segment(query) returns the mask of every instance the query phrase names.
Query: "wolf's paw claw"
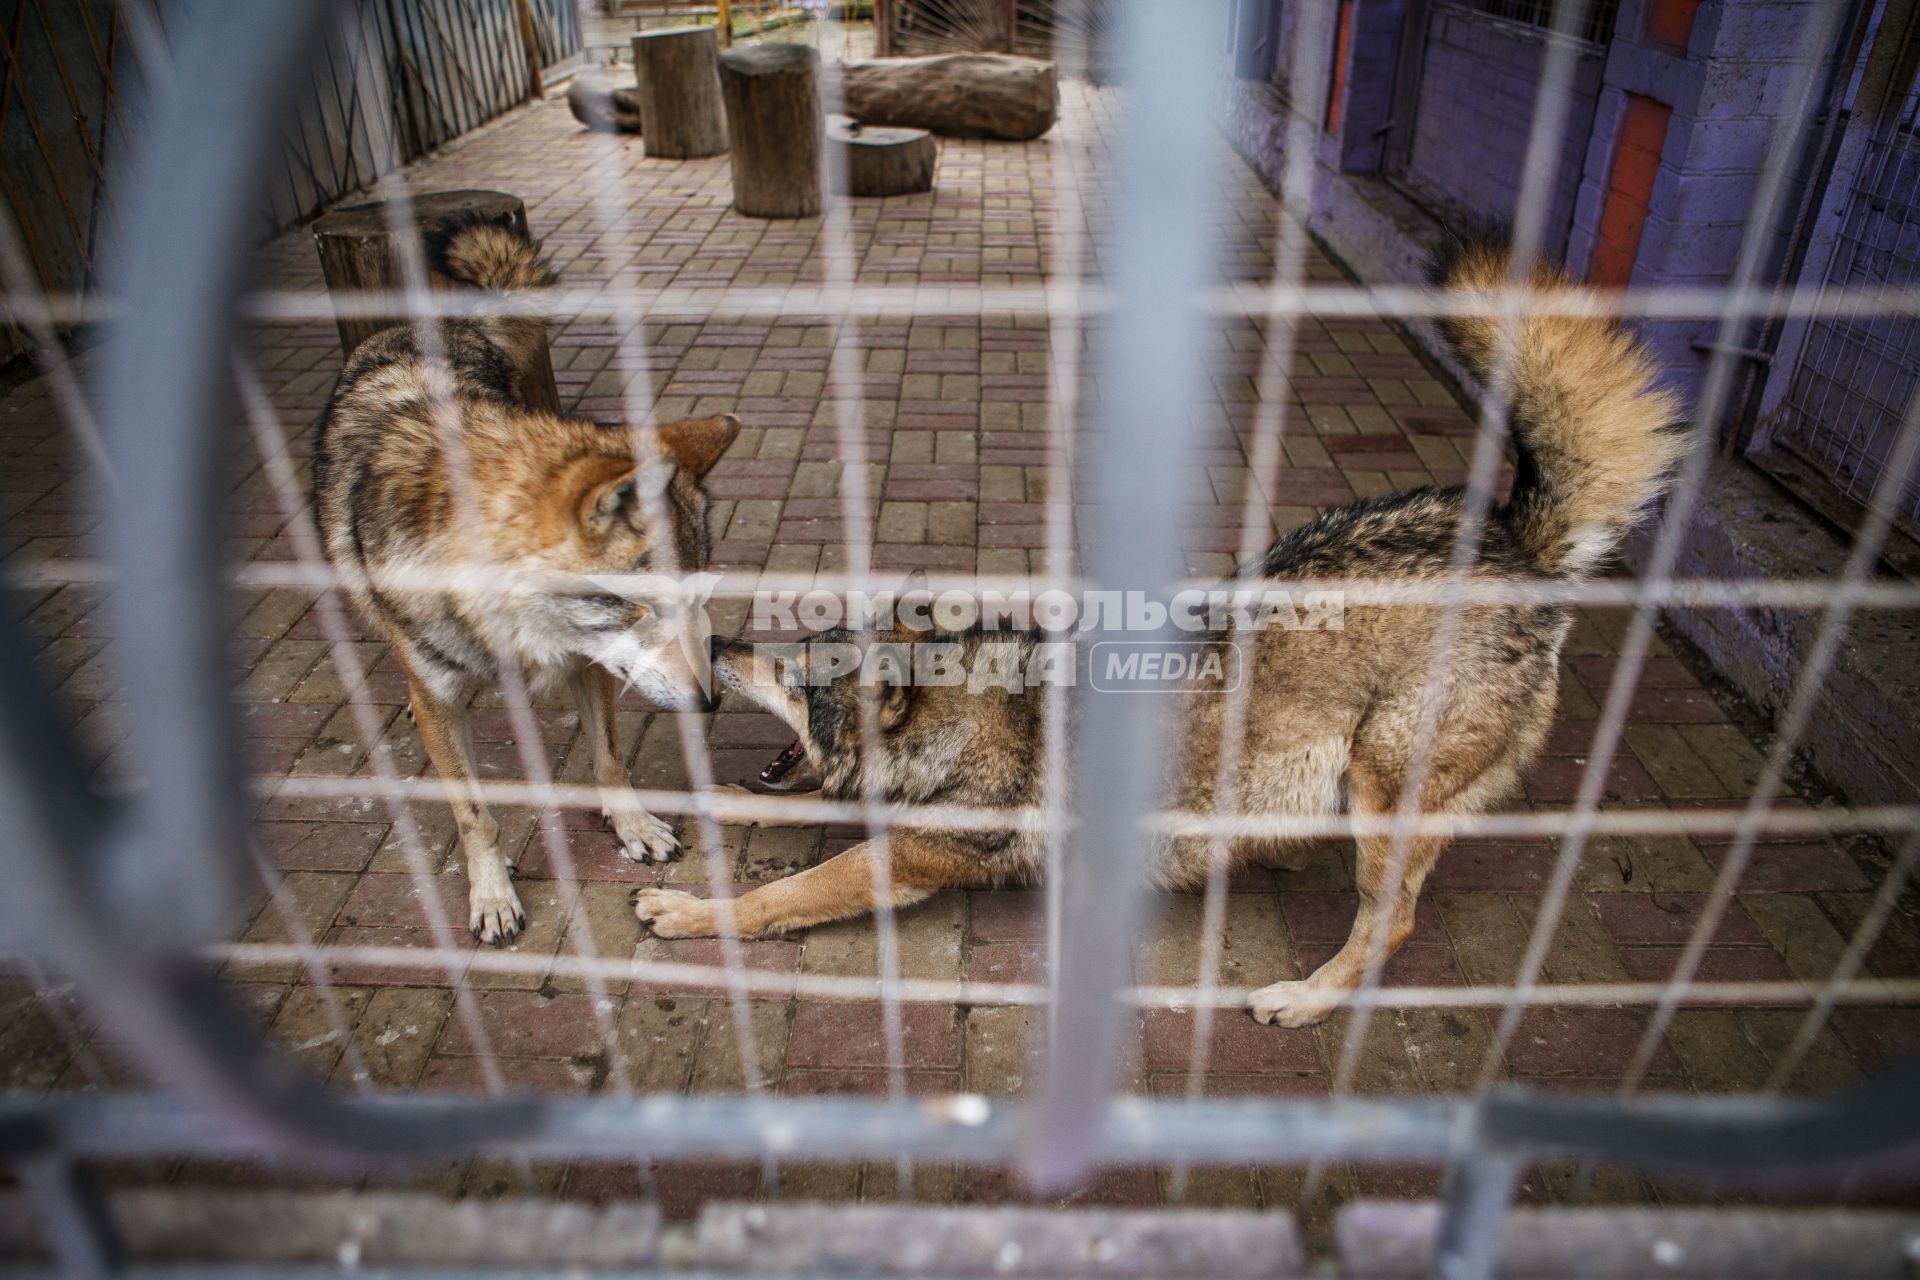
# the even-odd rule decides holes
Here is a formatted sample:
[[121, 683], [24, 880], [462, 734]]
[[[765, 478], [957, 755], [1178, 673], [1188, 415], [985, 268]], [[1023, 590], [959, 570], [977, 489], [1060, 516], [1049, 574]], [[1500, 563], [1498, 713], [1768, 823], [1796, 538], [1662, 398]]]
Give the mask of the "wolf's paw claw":
[[678, 890], [664, 889], [644, 889], [635, 896], [635, 914], [640, 921], [649, 925], [656, 937], [677, 938], [711, 936], [715, 931], [712, 902]]
[[636, 862], [665, 862], [673, 860], [679, 854], [679, 841], [672, 825], [648, 813], [622, 810], [607, 815], [608, 822], [619, 840], [625, 857]]
[[507, 885], [502, 892], [486, 892], [476, 889], [470, 893], [470, 931], [475, 941], [501, 947], [511, 943], [526, 926], [525, 912], [511, 886]]
[[1292, 1028], [1308, 1027], [1323, 1021], [1337, 1008], [1348, 992], [1315, 985], [1308, 980], [1277, 982], [1253, 992], [1249, 999], [1250, 1009], [1255, 1019], [1264, 1024]]

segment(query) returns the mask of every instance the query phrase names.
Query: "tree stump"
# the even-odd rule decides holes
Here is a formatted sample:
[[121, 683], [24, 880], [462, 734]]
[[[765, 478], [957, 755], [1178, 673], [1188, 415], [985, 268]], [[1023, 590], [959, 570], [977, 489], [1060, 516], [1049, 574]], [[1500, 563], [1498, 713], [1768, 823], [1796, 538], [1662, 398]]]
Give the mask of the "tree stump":
[[718, 77], [718, 41], [713, 27], [686, 27], [639, 33], [632, 37], [641, 124], [647, 157], [694, 158], [719, 154], [727, 150], [728, 134]]
[[575, 73], [567, 93], [568, 106], [575, 119], [594, 132], [640, 133], [641, 129], [637, 87], [629, 78], [622, 76], [613, 68], [588, 67]]
[[721, 85], [726, 107], [735, 209], [744, 215], [768, 218], [806, 217], [820, 213], [822, 205], [820, 166], [824, 121], [818, 82], [819, 58], [814, 48], [795, 44], [766, 44], [726, 50], [719, 58]]
[[1057, 68], [1052, 62], [994, 54], [952, 54], [923, 57], [877, 59], [849, 62], [842, 67], [843, 112], [862, 124], [922, 127], [942, 136], [990, 138], [1023, 141], [1038, 138], [1054, 126], [1058, 110]]
[[[329, 291], [362, 290], [398, 291], [407, 287], [395, 255], [386, 202], [369, 202], [340, 208], [321, 217], [314, 223], [314, 237]], [[476, 216], [524, 232], [528, 230], [524, 202], [504, 193], [482, 190], [458, 190], [423, 194], [413, 198], [411, 213], [418, 235], [450, 217]], [[547, 345], [542, 341], [536, 363], [517, 371], [531, 407], [559, 413], [559, 397]], [[336, 316], [344, 356], [349, 356], [363, 340], [382, 329], [410, 323], [412, 317], [400, 314], [386, 317]], [[451, 283], [428, 272], [433, 287], [448, 287]]]
[[938, 147], [930, 133], [923, 129], [863, 125], [837, 117], [829, 124], [828, 143], [839, 150], [841, 163], [835, 167], [836, 193], [880, 197], [925, 192], [932, 189]]

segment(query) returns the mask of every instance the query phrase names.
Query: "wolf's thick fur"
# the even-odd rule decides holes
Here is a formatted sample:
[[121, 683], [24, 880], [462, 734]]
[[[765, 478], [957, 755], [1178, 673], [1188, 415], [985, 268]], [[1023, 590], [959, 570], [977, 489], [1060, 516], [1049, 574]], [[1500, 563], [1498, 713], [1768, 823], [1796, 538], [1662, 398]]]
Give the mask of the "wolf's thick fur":
[[[381, 330], [352, 352], [319, 426], [313, 470], [314, 500], [324, 547], [357, 607], [387, 637], [408, 678], [411, 710], [429, 756], [448, 788], [467, 861], [474, 936], [499, 945], [516, 935], [525, 919], [497, 844], [497, 825], [475, 792], [467, 707], [477, 691], [497, 679], [505, 655], [532, 687], [570, 686], [594, 755], [596, 782], [605, 789], [629, 787], [613, 721], [615, 674], [683, 706], [697, 701], [686, 662], [676, 662], [681, 631], [677, 600], [636, 596], [596, 582], [593, 575], [700, 570], [708, 560], [707, 499], [699, 482], [738, 433], [731, 415], [656, 428], [648, 466], [636, 467], [634, 434], [526, 408], [517, 379], [530, 343], [545, 343], [538, 319], [484, 317]], [[497, 290], [542, 287], [555, 279], [534, 242], [497, 226], [457, 221], [429, 235], [428, 258], [436, 271], [458, 283]], [[650, 815], [622, 810], [608, 815], [629, 857], [667, 859], [677, 847], [670, 827]], [[648, 508], [664, 512], [671, 546], [657, 544]]]
[[[1634, 341], [1605, 322], [1521, 316], [1510, 374], [1520, 463], [1512, 498], [1488, 520], [1474, 577], [1486, 582], [1569, 577], [1590, 570], [1658, 494], [1682, 443], [1669, 430], [1678, 406], [1651, 386], [1652, 368]], [[1344, 798], [1353, 814], [1391, 815], [1413, 770], [1439, 615], [1433, 606], [1347, 608], [1342, 630], [1262, 630], [1246, 638], [1249, 714], [1236, 776], [1239, 813], [1252, 816], [1334, 815]], [[1419, 806], [1428, 813], [1463, 815], [1485, 810], [1511, 793], [1550, 730], [1568, 614], [1559, 607], [1474, 605], [1461, 611]], [[886, 688], [876, 714], [883, 735], [877, 782], [889, 802], [1016, 808], [1044, 803], [1040, 690], [1014, 694], [938, 686]], [[1248, 578], [1444, 581], [1464, 503], [1461, 489], [1425, 489], [1332, 511], [1278, 541]], [[1296, 1027], [1322, 1020], [1363, 978], [1376, 928], [1390, 956], [1412, 930], [1416, 897], [1446, 840], [1420, 836], [1396, 857], [1390, 837], [1370, 835], [1357, 839], [1358, 913], [1346, 946], [1306, 980], [1271, 984], [1251, 999], [1259, 1019]], [[716, 645], [718, 677], [793, 725], [834, 797], [858, 798], [870, 768], [861, 745], [857, 675], [814, 688], [801, 661], [779, 661], [736, 641]], [[1045, 860], [1038, 834], [903, 828], [891, 831], [889, 884], [895, 905], [914, 902], [946, 886], [986, 886], [1036, 876]], [[747, 892], [733, 906], [742, 933], [778, 932], [860, 913], [873, 907], [872, 844], [861, 845], [801, 874]], [[1171, 700], [1169, 801], [1179, 811], [1212, 813], [1225, 699], [1213, 685], [1196, 684]], [[638, 895], [637, 914], [665, 937], [711, 934], [720, 920], [710, 901], [657, 888]], [[1165, 887], [1192, 887], [1206, 882], [1208, 841], [1181, 837], [1156, 848], [1151, 877]], [[1481, 250], [1463, 255], [1446, 282], [1457, 290], [1481, 291], [1506, 281], [1506, 257]], [[1493, 319], [1474, 317], [1451, 326], [1465, 356], [1484, 369], [1493, 351]], [[1024, 636], [913, 635], [896, 632], [882, 638], [1032, 645]], [[1239, 841], [1230, 852], [1238, 860], [1268, 854], [1273, 842]], [[1230, 632], [1209, 643], [1235, 644]]]
[[[1677, 396], [1652, 389], [1658, 371], [1632, 335], [1600, 316], [1521, 315], [1504, 338], [1493, 292], [1509, 285], [1510, 267], [1507, 252], [1495, 246], [1468, 244], [1449, 256], [1444, 283], [1468, 298], [1486, 298], [1489, 311], [1449, 318], [1442, 327], [1462, 358], [1483, 379], [1496, 372], [1503, 352], [1519, 457], [1516, 485], [1507, 510], [1507, 520], [1542, 572], [1588, 573], [1611, 553], [1636, 516], [1658, 496], [1685, 446], [1683, 437], [1666, 429], [1681, 413]], [[1559, 269], [1543, 264], [1532, 273], [1532, 287], [1565, 291], [1570, 285]]]

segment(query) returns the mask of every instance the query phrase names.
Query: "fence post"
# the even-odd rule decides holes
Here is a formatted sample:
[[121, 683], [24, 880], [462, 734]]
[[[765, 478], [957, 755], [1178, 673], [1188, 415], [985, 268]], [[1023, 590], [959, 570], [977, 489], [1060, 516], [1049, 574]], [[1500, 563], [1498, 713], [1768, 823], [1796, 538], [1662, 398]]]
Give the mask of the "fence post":
[[1471, 1156], [1454, 1169], [1444, 1196], [1444, 1209], [1430, 1273], [1431, 1280], [1487, 1280], [1495, 1274], [1504, 1225], [1526, 1162], [1505, 1151]]
[[719, 30], [719, 40], [722, 47], [731, 47], [733, 43], [733, 37], [731, 21], [731, 5], [730, 0], [717, 0], [716, 17]]
[[544, 79], [536, 25], [531, 8], [531, 0], [515, 0], [515, 6], [521, 36], [524, 44], [528, 75], [527, 101], [533, 101], [543, 99]]

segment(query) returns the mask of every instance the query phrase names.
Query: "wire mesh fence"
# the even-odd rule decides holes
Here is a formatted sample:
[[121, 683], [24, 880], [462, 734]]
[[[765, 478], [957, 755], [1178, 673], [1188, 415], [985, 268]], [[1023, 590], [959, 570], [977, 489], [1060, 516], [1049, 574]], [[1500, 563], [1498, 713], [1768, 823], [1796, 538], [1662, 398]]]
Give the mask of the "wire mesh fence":
[[346, 194], [367, 188], [395, 167], [414, 161], [540, 93], [543, 76], [581, 51], [580, 21], [571, 0], [463, 0], [441, 4], [394, 4], [372, 0], [356, 8], [353, 21], [328, 34], [324, 54], [312, 72], [311, 92], [296, 109], [290, 144], [283, 150], [283, 179], [272, 186], [271, 222], [276, 229], [309, 217]]
[[[1853, 506], [1862, 506], [1884, 475], [1907, 405], [1920, 381], [1920, 340], [1911, 317], [1890, 316], [1827, 320], [1813, 325], [1783, 403], [1773, 442], [1807, 459]], [[1910, 83], [1890, 94], [1887, 102], [1863, 109], [1859, 127], [1867, 135], [1859, 169], [1846, 179], [1845, 202], [1824, 280], [1835, 285], [1899, 286], [1920, 275], [1920, 214], [1913, 196], [1920, 149], [1915, 136], [1916, 112], [1920, 112], [1920, 83]], [[1916, 495], [1909, 485], [1896, 494], [1902, 530], [1915, 534]]]
[[[1842, 572], [1832, 579], [1682, 580], [1674, 558], [1731, 392], [1739, 326], [1775, 314], [1911, 317], [1913, 291], [1876, 283], [1808, 298], [1771, 283], [1761, 265], [1800, 139], [1791, 123], [1770, 139], [1739, 261], [1724, 286], [1536, 291], [1524, 266], [1481, 299], [1351, 282], [1306, 234], [1320, 114], [1291, 117], [1277, 205], [1218, 143], [1203, 89], [1223, 70], [1225, 9], [1138, 5], [1103, 17], [1128, 88], [1089, 83], [1090, 41], [1062, 43], [1063, 115], [1045, 146], [946, 140], [931, 196], [830, 202], [818, 219], [763, 224], [727, 213], [727, 160], [662, 161], [545, 108], [423, 167], [402, 162], [490, 115], [477, 83], [415, 113], [417, 59], [315, 123], [388, 210], [397, 288], [327, 292], [301, 234], [266, 246], [258, 285], [240, 287], [234, 253], [319, 36], [332, 72], [378, 64], [396, 22], [428, 23], [432, 6], [394, 6], [386, 30], [314, 3], [222, 24], [219, 5], [153, 55], [170, 69], [123, 218], [169, 237], [82, 297], [7, 286], [14, 316], [111, 318], [100, 361], [50, 378], [9, 449], [30, 478], [6, 568], [32, 615], [0, 633], [5, 732], [12, 1019], [38, 1034], [55, 1089], [0, 1098], [0, 1145], [31, 1211], [4, 1201], [0, 1241], [47, 1240], [74, 1271], [145, 1260], [687, 1268], [790, 1275], [875, 1270], [1241, 1274], [1303, 1266], [1305, 1246], [1280, 1215], [1191, 1222], [1170, 1207], [1065, 1226], [930, 1207], [870, 1214], [709, 1207], [692, 1246], [668, 1247], [650, 1210], [488, 1203], [489, 1190], [653, 1203], [673, 1218], [727, 1196], [992, 1202], [1092, 1188], [1095, 1202], [1298, 1210], [1316, 1247], [1371, 1273], [1486, 1274], [1507, 1267], [1814, 1266], [1898, 1275], [1911, 1256], [1911, 1217], [1589, 1217], [1514, 1201], [1675, 1203], [1743, 1196], [1908, 1206], [1915, 1121], [1911, 1072], [1913, 804], [1845, 805], [1801, 778], [1793, 757], [1853, 617], [1912, 610], [1912, 585], [1875, 575], [1920, 438], [1909, 402]], [[735, 690], [713, 715], [662, 692], [621, 695], [605, 774], [592, 709], [492, 625], [544, 583], [465, 536], [450, 559], [367, 568], [330, 547], [311, 499], [313, 427], [336, 384], [335, 315], [501, 316], [545, 317], [560, 400], [634, 450], [633, 527], [662, 558], [591, 576], [592, 593], [673, 612], [695, 588], [715, 634], [770, 646], [804, 637], [807, 598], [868, 633], [846, 597], [923, 587], [931, 599], [1119, 600], [1082, 645], [1133, 643], [1126, 592], [1148, 613], [1232, 577], [1318, 509], [1431, 481], [1461, 488], [1436, 573], [1266, 574], [1299, 600], [1337, 589], [1352, 615], [1426, 617], [1403, 770], [1383, 788], [1349, 772], [1342, 803], [1258, 807], [1232, 765], [1294, 713], [1234, 684], [1201, 735], [1166, 723], [1178, 700], [1054, 682], [1035, 689], [1012, 792], [964, 786], [977, 757], [949, 754], [912, 787], [870, 769], [817, 795], [734, 789], [792, 736]], [[1507, 319], [1708, 315], [1724, 327], [1640, 573], [1481, 574], [1504, 532], [1511, 350], [1469, 416], [1388, 322], [1495, 308]], [[1568, 611], [1550, 658], [1563, 710], [1515, 802], [1449, 810], [1425, 799], [1457, 738], [1431, 698], [1462, 670], [1464, 627], [1491, 609]], [[1765, 600], [1819, 614], [1790, 703], [1749, 739], [1659, 628], [1661, 608], [1743, 609]], [[560, 276], [507, 302], [432, 286], [412, 197], [473, 184], [512, 188]], [[350, 602], [371, 592], [467, 599], [489, 679], [450, 698]], [[1580, 45], [1547, 44], [1516, 188], [1515, 253], [1538, 255], [1555, 204]], [[445, 452], [447, 518], [482, 527], [512, 495], [445, 390], [422, 395], [421, 430]], [[707, 538], [683, 533], [685, 490], [638, 483], [673, 445], [652, 423], [741, 419], [708, 479]], [[915, 870], [968, 836], [1029, 847], [1042, 883], [930, 895]], [[836, 863], [872, 919], [757, 937], [755, 905]], [[1337, 959], [1357, 946], [1356, 986], [1318, 1027], [1259, 1025], [1244, 1007]], [[469, 880], [488, 845], [511, 858], [526, 929], [501, 949], [469, 945]], [[1323, 101], [1342, 8], [1302, 6], [1278, 55], [1296, 101]], [[845, 751], [879, 761], [938, 713], [870, 689], [846, 705]], [[1365, 912], [1406, 867], [1437, 838], [1453, 840], [1403, 938]], [[1844, 35], [1839, 8], [1801, 12], [1791, 90], [1808, 95]], [[343, 1195], [237, 1199], [183, 1192], [267, 1176], [364, 1188]], [[433, 733], [445, 713], [472, 777], [450, 799], [493, 816], [454, 824]], [[1232, 858], [1245, 840], [1334, 844], [1286, 871]], [[1164, 847], [1195, 850], [1184, 895], [1144, 891]], [[715, 936], [675, 938], [662, 914], [722, 902]], [[1332, 1201], [1410, 1190], [1444, 1199], [1421, 1213]], [[679, 860], [628, 857], [662, 839], [652, 819], [678, 821]], [[460, 331], [424, 328], [421, 358], [445, 363]], [[1597, 5], [1553, 11], [1560, 33], [1591, 32]], [[90, 507], [67, 484], [86, 456], [103, 497]], [[134, 1188], [101, 1196], [81, 1174], [103, 1165]], [[1059, 29], [1094, 30], [1090, 7], [1060, 6]], [[1170, 759], [1205, 785], [1163, 794]], [[466, 1208], [394, 1191], [462, 1191]]]
[[[371, 1], [354, 10], [362, 29], [350, 37], [330, 32], [323, 56], [298, 72], [305, 90], [286, 127], [287, 142], [256, 199], [270, 231], [285, 227], [463, 134], [538, 92], [534, 78], [576, 56], [582, 45], [572, 0], [508, 0], [440, 5], [392, 5]], [[30, 3], [13, 6], [5, 33], [10, 90], [0, 126], [8, 140], [0, 180], [17, 238], [8, 288], [14, 292], [77, 293], [93, 284], [98, 255], [115, 230], [114, 187], [106, 175], [134, 162], [151, 61], [141, 46], [163, 51], [173, 30], [194, 20], [197, 10], [189, 1], [91, 0], [73, 5]], [[10, 329], [12, 352], [46, 344], [15, 326]], [[370, 121], [363, 115], [376, 95], [392, 117]]]

